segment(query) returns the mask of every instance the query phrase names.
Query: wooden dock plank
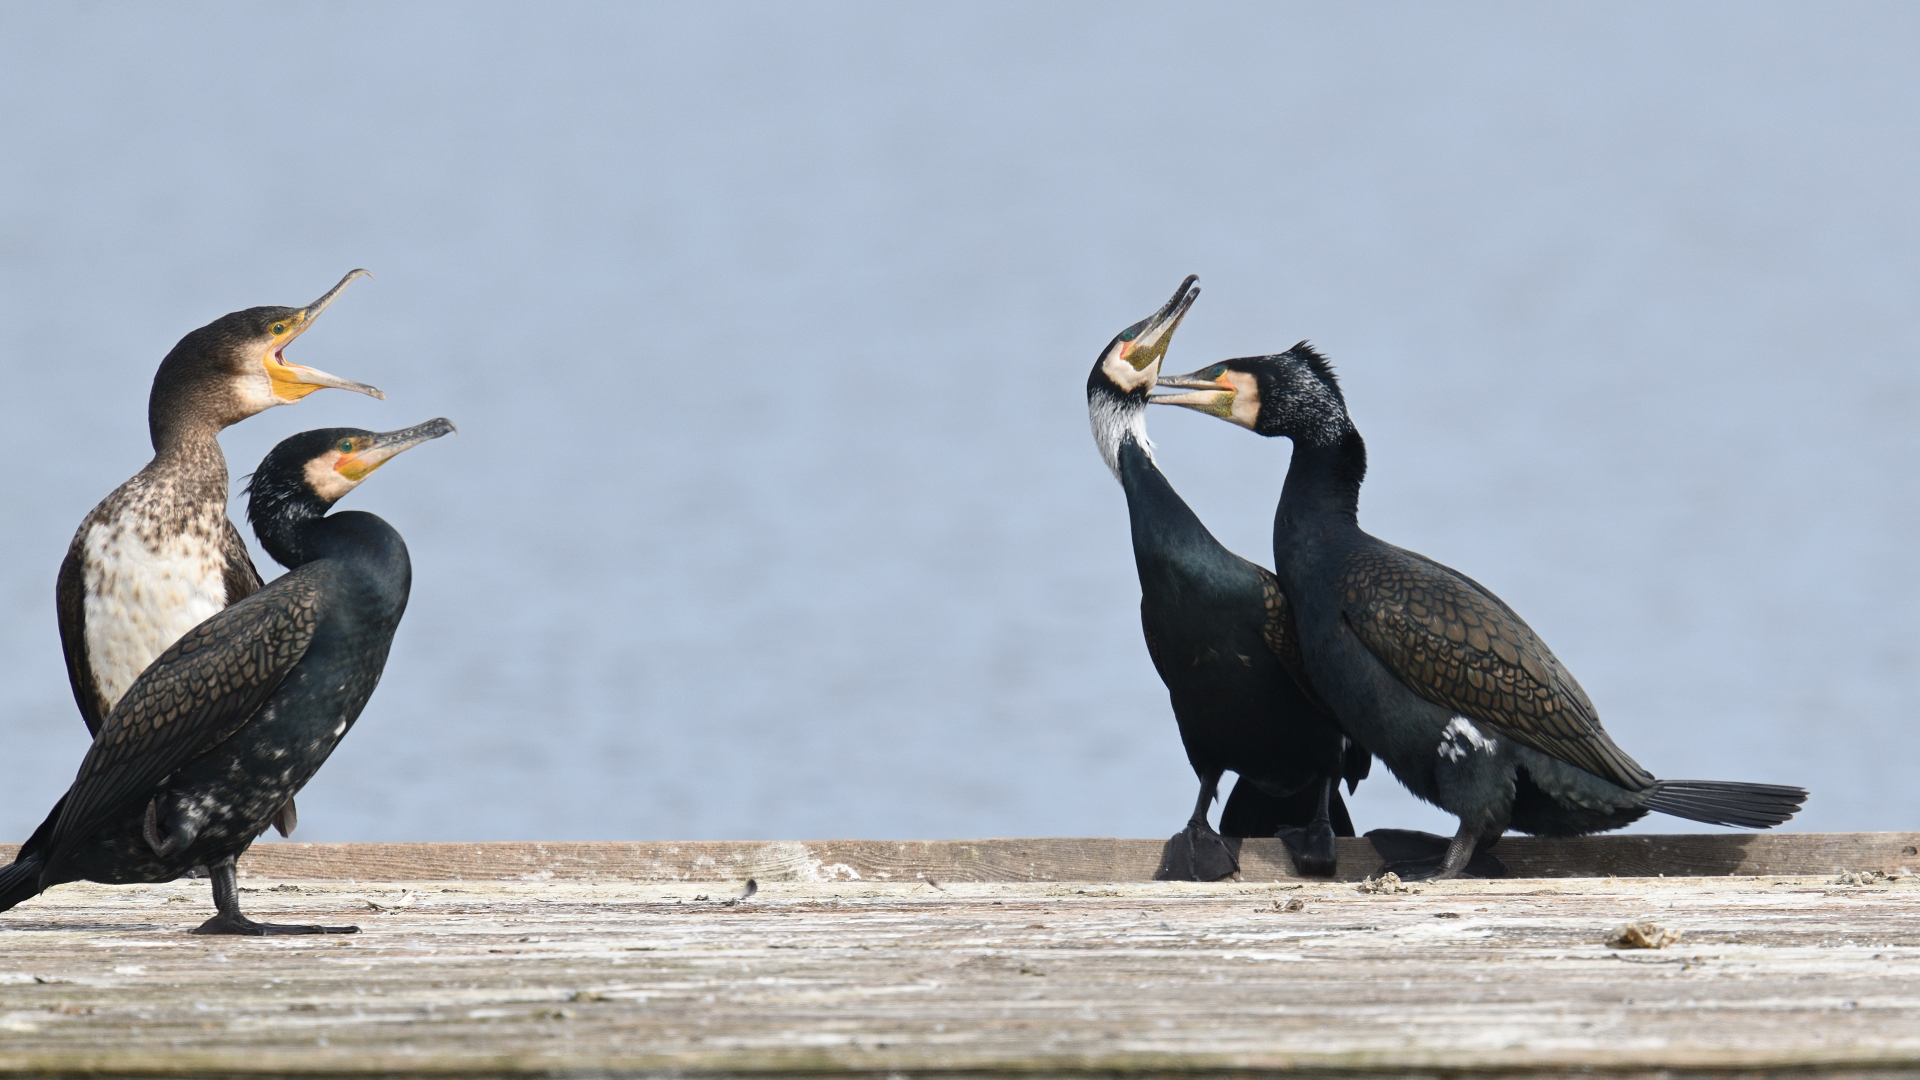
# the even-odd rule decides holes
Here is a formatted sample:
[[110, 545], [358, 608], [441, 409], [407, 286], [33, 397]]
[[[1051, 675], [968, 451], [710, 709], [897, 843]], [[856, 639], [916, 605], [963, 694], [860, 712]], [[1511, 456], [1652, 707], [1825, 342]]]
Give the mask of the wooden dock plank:
[[[120, 887], [68, 885], [0, 916], [0, 1075], [436, 1077], [857, 1074], [1031, 1075], [1290, 1072], [1329, 1075], [1551, 1075], [1575, 1068], [1615, 1075], [1805, 1071], [1842, 1076], [1920, 1068], [1920, 874], [1898, 874], [1910, 836], [1876, 834], [1843, 847], [1842, 868], [1895, 875], [1513, 879], [1418, 885], [1381, 893], [1353, 883], [1248, 880], [1207, 884], [963, 880], [956, 865], [982, 875], [1140, 868], [1140, 841], [1006, 842], [1025, 846], [809, 845], [776, 857], [762, 845], [261, 845], [242, 899], [256, 915], [287, 921], [359, 921], [366, 932], [346, 938], [206, 939], [187, 934], [210, 910], [204, 881]], [[1646, 917], [1683, 934], [1667, 949], [1620, 951], [1602, 943], [1615, 925]], [[455, 867], [461, 875], [370, 879], [367, 867]], [[776, 867], [744, 900], [726, 874]], [[278, 881], [259, 872], [283, 851], [300, 873]], [[829, 858], [874, 871], [852, 881]], [[1811, 858], [1763, 850], [1743, 859]], [[1887, 856], [1892, 866], [1843, 860]]]
[[[546, 879], [725, 884], [756, 881], [915, 881], [930, 877], [943, 882], [1118, 882], [1151, 880], [1165, 845], [1160, 839], [1046, 838], [931, 841], [770, 841], [345, 844], [259, 843], [242, 859], [241, 874], [288, 880], [518, 880], [529, 874]], [[1844, 870], [1891, 871], [1905, 864], [1920, 873], [1920, 831], [1840, 834], [1783, 833], [1684, 835], [1619, 835], [1558, 839], [1507, 836], [1494, 850], [1517, 877], [1622, 877], [1834, 874]], [[1241, 847], [1242, 877], [1248, 880], [1299, 880], [1278, 840], [1246, 840]], [[1381, 861], [1365, 838], [1340, 841], [1340, 879], [1357, 881], [1380, 873]], [[11, 859], [12, 847], [0, 847], [0, 854]]]

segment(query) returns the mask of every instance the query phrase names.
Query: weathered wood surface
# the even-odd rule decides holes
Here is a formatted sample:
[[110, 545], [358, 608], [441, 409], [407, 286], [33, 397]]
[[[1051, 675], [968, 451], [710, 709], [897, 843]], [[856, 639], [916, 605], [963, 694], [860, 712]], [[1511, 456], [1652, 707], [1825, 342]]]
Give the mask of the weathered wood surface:
[[[209, 911], [204, 881], [130, 887], [63, 886], [0, 917], [0, 1075], [448, 1077], [700, 1074], [1041, 1075], [1295, 1072], [1328, 1075], [1784, 1074], [1865, 1075], [1920, 1069], [1920, 874], [1855, 884], [1826, 877], [1471, 881], [1379, 893], [1345, 883], [1088, 884], [917, 882], [766, 883], [748, 900], [711, 885], [561, 878], [543, 880], [344, 883], [250, 881], [242, 898], [254, 914], [279, 920], [358, 921], [366, 932], [347, 938], [208, 939], [187, 934]], [[1619, 951], [1601, 943], [1613, 926], [1644, 916], [1684, 934], [1666, 950]]]
[[[777, 841], [341, 844], [259, 843], [242, 859], [241, 874], [288, 880], [524, 880], [735, 883], [746, 881], [918, 881], [930, 876], [941, 882], [1119, 882], [1152, 880], [1165, 841], [1144, 839], [1049, 838], [934, 841]], [[1920, 831], [1840, 834], [1789, 833], [1597, 836], [1568, 839], [1505, 837], [1494, 850], [1516, 877], [1621, 877], [1834, 874], [1847, 869], [1889, 871], [1905, 864], [1920, 873]], [[1246, 880], [1299, 880], [1278, 840], [1247, 840], [1241, 848], [1242, 877]], [[1340, 879], [1356, 881], [1381, 873], [1381, 860], [1366, 839], [1340, 841]], [[0, 856], [11, 860], [14, 846], [0, 844]]]

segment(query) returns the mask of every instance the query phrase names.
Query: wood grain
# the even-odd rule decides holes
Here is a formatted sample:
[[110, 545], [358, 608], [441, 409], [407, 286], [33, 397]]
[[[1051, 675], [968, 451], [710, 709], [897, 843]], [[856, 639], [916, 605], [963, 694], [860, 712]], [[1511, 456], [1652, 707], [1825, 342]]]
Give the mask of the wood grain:
[[[1378, 894], [1349, 883], [1251, 882], [1106, 884], [894, 881], [765, 882], [750, 899], [707, 884], [555, 876], [540, 880], [349, 883], [251, 879], [241, 897], [252, 914], [278, 921], [360, 922], [363, 934], [336, 938], [199, 938], [188, 933], [210, 910], [205, 881], [146, 886], [65, 885], [0, 916], [0, 1076], [312, 1077], [961, 1076], [1163, 1075], [1480, 1076], [1897, 1075], [1920, 1069], [1920, 874], [1853, 885], [1826, 876], [1455, 881]], [[1602, 944], [1617, 925], [1641, 918], [1681, 935], [1668, 949], [1618, 950]]]
[[[287, 880], [540, 880], [737, 883], [747, 880], [819, 882], [847, 881], [1038, 882], [1134, 882], [1151, 880], [1165, 842], [1145, 839], [1056, 838], [935, 841], [781, 841], [326, 844], [259, 842], [240, 862], [241, 875]], [[1836, 834], [1792, 833], [1600, 836], [1555, 840], [1509, 836], [1493, 849], [1516, 877], [1622, 877], [1834, 874], [1844, 870], [1890, 871], [1905, 864], [1920, 873], [1920, 832]], [[1299, 880], [1277, 840], [1247, 840], [1241, 848], [1242, 877], [1247, 880]], [[1340, 880], [1357, 880], [1380, 873], [1381, 861], [1366, 839], [1340, 841]], [[0, 856], [10, 859], [14, 848], [0, 845]]]

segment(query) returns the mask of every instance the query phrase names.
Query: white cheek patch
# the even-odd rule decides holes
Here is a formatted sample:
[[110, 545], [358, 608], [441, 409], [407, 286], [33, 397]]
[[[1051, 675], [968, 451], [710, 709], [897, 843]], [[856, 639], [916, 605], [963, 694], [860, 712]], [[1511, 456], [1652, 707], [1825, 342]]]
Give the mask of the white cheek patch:
[[1438, 755], [1451, 762], [1459, 762], [1473, 752], [1487, 753], [1494, 749], [1494, 743], [1484, 735], [1465, 717], [1455, 716], [1443, 730]]
[[215, 530], [170, 535], [151, 548], [140, 538], [138, 530], [107, 522], [93, 525], [84, 541], [85, 643], [97, 688], [111, 707], [154, 659], [185, 633], [226, 606], [225, 563]]
[[273, 392], [271, 379], [265, 367], [263, 357], [261, 361], [250, 366], [250, 371], [235, 384], [236, 395], [250, 416], [269, 408], [290, 403]]
[[1261, 407], [1259, 386], [1254, 376], [1244, 372], [1229, 371], [1224, 376], [1235, 391], [1229, 421], [1255, 431]]
[[1156, 359], [1144, 369], [1137, 370], [1127, 361], [1119, 356], [1120, 349], [1117, 345], [1102, 362], [1102, 371], [1108, 380], [1125, 393], [1130, 393], [1142, 387], [1150, 390], [1156, 385], [1160, 361]]
[[335, 450], [326, 456], [309, 461], [304, 470], [308, 484], [321, 498], [330, 502], [337, 501], [358, 485], [359, 481], [351, 480], [340, 474], [334, 467], [342, 456]]

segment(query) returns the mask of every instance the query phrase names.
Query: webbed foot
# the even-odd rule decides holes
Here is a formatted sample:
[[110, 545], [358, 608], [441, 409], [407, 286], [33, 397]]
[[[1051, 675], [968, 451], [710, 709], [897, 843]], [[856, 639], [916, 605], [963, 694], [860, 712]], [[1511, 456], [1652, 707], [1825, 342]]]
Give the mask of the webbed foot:
[[1215, 881], [1232, 876], [1239, 871], [1237, 856], [1240, 845], [1240, 839], [1222, 837], [1203, 821], [1190, 821], [1187, 827], [1167, 842], [1154, 880]]
[[1305, 827], [1282, 827], [1275, 834], [1286, 847], [1296, 870], [1303, 875], [1315, 877], [1332, 877], [1337, 869], [1336, 831], [1329, 820], [1318, 820]]
[[1476, 850], [1464, 866], [1449, 873], [1446, 865], [1447, 855], [1452, 839], [1414, 830], [1377, 829], [1364, 834], [1384, 861], [1383, 871], [1393, 872], [1405, 881], [1444, 880], [1455, 877], [1500, 878], [1508, 876], [1508, 870], [1498, 858], [1484, 849]]
[[351, 934], [361, 932], [358, 926], [330, 926], [307, 924], [278, 924], [258, 922], [239, 914], [223, 914], [213, 916], [191, 933], [198, 935], [229, 935], [262, 936], [325, 934]]

